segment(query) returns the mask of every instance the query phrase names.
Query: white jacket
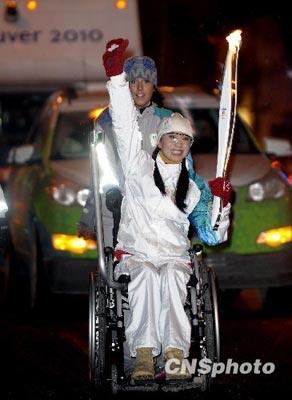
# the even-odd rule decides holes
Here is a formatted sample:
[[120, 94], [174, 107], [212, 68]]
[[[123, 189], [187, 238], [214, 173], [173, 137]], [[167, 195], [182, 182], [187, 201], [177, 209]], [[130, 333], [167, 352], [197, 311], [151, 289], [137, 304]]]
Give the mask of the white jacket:
[[110, 105], [114, 131], [116, 135], [118, 151], [125, 177], [125, 191], [122, 206], [117, 248], [138, 256], [142, 259], [155, 263], [175, 261], [178, 257], [185, 261], [189, 260], [188, 251], [190, 244], [188, 238], [189, 221], [188, 217], [200, 199], [200, 191], [195, 183], [191, 179], [186, 201], [186, 213], [179, 210], [173, 201], [176, 185], [180, 172], [181, 164], [165, 164], [158, 154], [157, 164], [166, 188], [167, 195], [165, 197], [156, 186], [153, 178], [154, 160], [146, 151], [141, 149], [141, 140], [142, 136], [137, 123], [137, 114], [124, 73], [120, 75], [112, 77], [108, 83], [108, 89], [110, 96]]

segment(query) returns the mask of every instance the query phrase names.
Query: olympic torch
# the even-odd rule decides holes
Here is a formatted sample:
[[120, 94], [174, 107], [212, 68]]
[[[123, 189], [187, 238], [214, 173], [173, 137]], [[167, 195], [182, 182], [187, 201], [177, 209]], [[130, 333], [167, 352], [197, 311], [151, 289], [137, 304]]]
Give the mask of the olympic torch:
[[[241, 43], [241, 30], [236, 30], [226, 37], [228, 44], [228, 50], [226, 58], [221, 92], [218, 127], [218, 151], [217, 158], [216, 177], [225, 177], [226, 173], [232, 145], [236, 117], [237, 97], [237, 71], [239, 50]], [[211, 221], [213, 229], [217, 231], [222, 211], [222, 200], [218, 197], [214, 195]]]

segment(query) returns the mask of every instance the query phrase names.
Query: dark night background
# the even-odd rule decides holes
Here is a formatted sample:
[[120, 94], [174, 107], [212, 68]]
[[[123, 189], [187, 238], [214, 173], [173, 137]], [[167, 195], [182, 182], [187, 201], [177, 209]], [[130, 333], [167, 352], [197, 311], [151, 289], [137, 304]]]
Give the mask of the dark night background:
[[[235, 29], [242, 29], [242, 45], [239, 53], [238, 76], [238, 108], [254, 130], [256, 136], [261, 143], [266, 136], [275, 136], [291, 139], [292, 121], [292, 26], [288, 1], [267, 2], [247, 0], [243, 2], [222, 0], [206, 0], [202, 1], [188, 0], [138, 0], [143, 50], [144, 54], [154, 58], [157, 64], [159, 77], [158, 85], [180, 85], [193, 84], [201, 86], [209, 91], [213, 91], [222, 77], [222, 71], [228, 47], [225, 37]], [[39, 107], [38, 94], [35, 94], [36, 100], [23, 96], [18, 99], [19, 105], [15, 119], [17, 130], [12, 122], [11, 129], [13, 136], [12, 141], [16, 144], [22, 140], [14, 135], [16, 131], [23, 132], [33, 121], [35, 114], [35, 105]], [[15, 106], [15, 97], [9, 95], [5, 100], [5, 106], [9, 108]], [[22, 119], [23, 110], [28, 110], [26, 116]], [[25, 126], [20, 126], [23, 119]]]
[[292, 67], [292, 28], [291, 17], [288, 11], [288, 2], [264, 2], [250, 1], [238, 2], [224, 1], [162, 0], [139, 0], [139, 6], [144, 54], [151, 56], [157, 61], [159, 74], [159, 85], [168, 85], [198, 84], [210, 90], [216, 88], [216, 82], [220, 80], [227, 50], [227, 43], [225, 38], [233, 29], [242, 29], [242, 44], [239, 56], [238, 77], [238, 91], [239, 107], [248, 110], [249, 120], [254, 129], [259, 140], [266, 136], [273, 135], [289, 137], [292, 127], [292, 85], [291, 81]]

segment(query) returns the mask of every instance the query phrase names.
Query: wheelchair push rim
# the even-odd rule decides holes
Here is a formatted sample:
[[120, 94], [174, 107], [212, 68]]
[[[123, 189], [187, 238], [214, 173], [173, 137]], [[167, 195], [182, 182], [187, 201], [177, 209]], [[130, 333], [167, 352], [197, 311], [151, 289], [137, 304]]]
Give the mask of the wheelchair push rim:
[[214, 322], [215, 340], [215, 359], [217, 362], [220, 361], [220, 351], [221, 353], [220, 344], [220, 332], [219, 311], [219, 307], [218, 302], [217, 289], [216, 276], [213, 268], [209, 267], [208, 270], [210, 282], [210, 286], [212, 299], [213, 309]]

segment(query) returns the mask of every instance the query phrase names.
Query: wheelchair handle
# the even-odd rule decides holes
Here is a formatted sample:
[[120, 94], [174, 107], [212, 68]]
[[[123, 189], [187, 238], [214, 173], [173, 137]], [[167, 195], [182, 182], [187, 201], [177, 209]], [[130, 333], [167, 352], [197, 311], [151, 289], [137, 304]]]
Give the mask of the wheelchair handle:
[[192, 246], [192, 247], [189, 251], [190, 256], [193, 257], [196, 255], [196, 258], [200, 261], [202, 260], [203, 254], [203, 246], [201, 244], [197, 243]]
[[93, 184], [94, 203], [96, 226], [96, 238], [98, 257], [98, 264], [100, 271], [101, 275], [108, 285], [110, 287], [123, 290], [125, 285], [121, 283], [114, 281], [112, 276], [110, 276], [107, 272], [105, 256], [105, 251], [108, 259], [110, 256], [112, 261], [112, 249], [109, 248], [105, 249], [104, 240], [104, 235], [102, 227], [101, 202], [100, 191], [99, 192], [100, 185], [99, 168], [96, 151], [95, 142], [95, 135], [92, 139], [90, 146], [91, 176], [92, 174]]

